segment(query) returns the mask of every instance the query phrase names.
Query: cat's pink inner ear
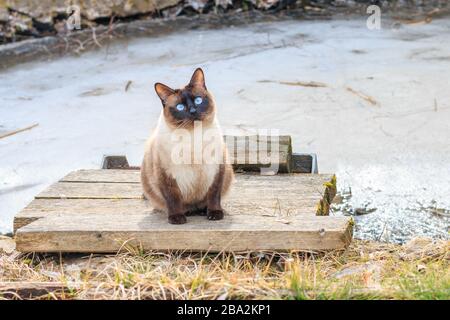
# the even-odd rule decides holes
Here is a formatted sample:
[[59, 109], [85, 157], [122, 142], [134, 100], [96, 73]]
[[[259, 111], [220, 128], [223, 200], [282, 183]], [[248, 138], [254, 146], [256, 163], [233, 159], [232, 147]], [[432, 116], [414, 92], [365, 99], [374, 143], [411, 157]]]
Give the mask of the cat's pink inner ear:
[[161, 83], [156, 83], [155, 86], [155, 90], [157, 94], [162, 101], [163, 102], [165, 102], [169, 96], [175, 93], [175, 91], [169, 87]]
[[205, 80], [204, 74], [202, 69], [201, 68], [197, 68], [194, 72], [192, 76], [189, 84], [194, 87], [200, 87], [206, 89]]

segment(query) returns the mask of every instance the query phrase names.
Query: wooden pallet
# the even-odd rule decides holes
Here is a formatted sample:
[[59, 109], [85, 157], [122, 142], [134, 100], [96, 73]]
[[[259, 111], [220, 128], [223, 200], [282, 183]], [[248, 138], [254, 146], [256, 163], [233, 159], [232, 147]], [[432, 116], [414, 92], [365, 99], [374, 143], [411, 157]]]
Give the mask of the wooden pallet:
[[350, 243], [352, 235], [352, 223], [348, 217], [328, 217], [328, 205], [335, 193], [335, 182], [332, 175], [320, 174], [297, 174], [266, 176], [255, 174], [238, 174], [229, 196], [222, 202], [227, 214], [222, 221], [210, 221], [200, 216], [188, 217], [188, 223], [183, 225], [169, 225], [166, 213], [155, 211], [148, 202], [143, 199], [138, 170], [80, 170], [71, 173], [36, 196], [34, 200], [14, 218], [17, 250], [24, 252], [114, 252], [131, 247], [137, 247], [148, 250], [237, 251], [256, 250], [316, 250], [343, 249]]

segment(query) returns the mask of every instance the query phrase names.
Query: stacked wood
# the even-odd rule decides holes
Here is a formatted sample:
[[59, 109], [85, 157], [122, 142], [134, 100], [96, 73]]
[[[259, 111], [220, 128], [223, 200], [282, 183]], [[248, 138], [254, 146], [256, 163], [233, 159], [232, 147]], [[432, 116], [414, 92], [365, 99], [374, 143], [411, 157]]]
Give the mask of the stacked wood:
[[[264, 174], [271, 175], [279, 173], [318, 173], [315, 155], [311, 154], [296, 154], [292, 153], [292, 140], [289, 135], [279, 136], [252, 135], [250, 136], [238, 136], [226, 135], [223, 137], [227, 146], [229, 155], [229, 161], [233, 164], [233, 168], [238, 172], [261, 172]], [[103, 158], [102, 169], [139, 169], [139, 167], [129, 165], [125, 156], [118, 156], [110, 155]]]
[[351, 219], [347, 217], [322, 217], [316, 215], [321, 203], [328, 203], [332, 194], [327, 191], [333, 184], [333, 175], [313, 175], [297, 174], [266, 176], [255, 174], [238, 174], [229, 195], [222, 201], [226, 214], [223, 220], [212, 222], [200, 216], [188, 217], [188, 223], [183, 225], [172, 225], [167, 222], [167, 215], [152, 208], [151, 204], [143, 199], [138, 170], [80, 170], [70, 174], [38, 195], [35, 200], [15, 217], [17, 250], [24, 252], [113, 252], [138, 248], [148, 250], [236, 251], [259, 250], [315, 250], [342, 249], [348, 246], [352, 235]]
[[250, 171], [260, 172], [261, 171], [287, 173], [291, 172], [291, 164], [292, 154], [291, 137], [287, 135], [283, 136], [275, 136], [254, 135], [250, 136], [223, 136], [227, 146], [231, 162], [235, 170]]

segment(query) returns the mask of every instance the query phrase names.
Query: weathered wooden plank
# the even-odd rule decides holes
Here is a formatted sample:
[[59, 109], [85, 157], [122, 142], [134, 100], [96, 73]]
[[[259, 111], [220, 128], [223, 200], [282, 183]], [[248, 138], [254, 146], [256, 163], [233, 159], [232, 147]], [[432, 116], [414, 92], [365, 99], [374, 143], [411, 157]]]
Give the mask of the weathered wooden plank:
[[[290, 173], [292, 164], [292, 152], [291, 137], [287, 135], [281, 136], [250, 135], [244, 136], [234, 136], [226, 135], [224, 138], [228, 150], [230, 162], [232, 163], [235, 170], [254, 171], [259, 172], [261, 168], [269, 167], [275, 165], [274, 169], [279, 170], [274, 173]], [[103, 162], [103, 169], [122, 168], [130, 168], [126, 157], [122, 156], [106, 156]]]
[[[150, 213], [154, 210], [150, 203], [142, 199], [36, 199], [14, 217], [14, 233], [18, 229], [38, 219], [56, 214], [64, 214], [70, 216], [74, 216], [81, 213], [95, 215], [126, 215], [138, 213]], [[319, 201], [313, 201], [310, 199], [289, 199], [285, 200], [269, 199], [260, 200], [256, 199], [237, 199], [233, 201], [228, 198], [223, 201], [223, 206], [227, 213], [231, 215], [249, 215], [272, 216], [314, 216]]]
[[[141, 184], [133, 183], [122, 183], [118, 184], [112, 183], [63, 183], [59, 182], [54, 184], [36, 196], [36, 199], [65, 199], [142, 199], [142, 194]], [[283, 192], [287, 192], [302, 198], [316, 198], [322, 196], [325, 187], [313, 185], [301, 185], [297, 186], [287, 185], [282, 189], [278, 184], [273, 186], [273, 190], [269, 190], [262, 186], [258, 186], [246, 183], [250, 187], [254, 189], [245, 189], [244, 183], [240, 189], [235, 185], [230, 193], [235, 193], [242, 190], [245, 193], [238, 196], [241, 197], [255, 195], [260, 191], [259, 195], [261, 198]]]
[[318, 174], [317, 155], [315, 154], [309, 153], [311, 154], [292, 153], [291, 164], [291, 169], [292, 173], [305, 173]]
[[[94, 214], [117, 212], [119, 214], [125, 214], [139, 212], [149, 212], [153, 210], [150, 204], [142, 199], [138, 171], [128, 170], [80, 170], [71, 173], [62, 179], [63, 183], [57, 183], [37, 196], [28, 206], [15, 216], [14, 225], [15, 230], [37, 219], [55, 213], [64, 213], [75, 214], [88, 212]], [[237, 175], [236, 180], [230, 192], [223, 202], [224, 207], [229, 214], [258, 215], [315, 215], [320, 202], [328, 192], [325, 184], [332, 180], [332, 175], [303, 175], [281, 176]]]
[[124, 199], [143, 199], [141, 185], [137, 183], [83, 183], [85, 182], [73, 183], [59, 182], [52, 185], [47, 189], [38, 194], [35, 198], [40, 199], [44, 198], [49, 199]]
[[248, 136], [224, 136], [231, 162], [235, 170], [254, 171], [259, 172], [261, 168], [268, 167], [275, 164], [279, 173], [287, 173], [291, 172], [292, 151], [291, 138], [289, 135], [282, 136], [246, 135]]
[[[15, 216], [14, 223], [14, 231], [30, 222], [53, 213], [75, 212], [73, 213], [88, 212], [94, 213], [103, 212], [110, 213], [114, 211], [125, 214], [147, 210], [153, 210], [142, 199], [139, 181], [139, 171], [131, 170], [81, 170], [70, 173], [62, 179], [62, 183], [55, 184], [37, 196], [31, 204]], [[328, 215], [329, 206], [321, 204], [326, 202], [330, 187], [326, 186], [332, 179], [332, 175], [299, 175], [264, 176], [256, 175], [237, 175], [236, 180], [229, 194], [224, 201], [224, 207], [230, 214], [283, 215], [312, 215], [317, 214]], [[55, 202], [47, 201], [54, 198]], [[57, 199], [72, 201], [65, 202]]]
[[93, 216], [84, 214], [69, 217], [65, 215], [52, 215], [33, 222], [19, 229], [16, 234], [17, 250], [26, 252], [115, 252], [128, 247], [139, 247], [146, 250], [178, 250], [209, 251], [213, 252], [224, 251], [268, 250], [319, 250], [342, 249], [347, 246], [351, 238], [351, 226], [350, 219], [346, 217], [291, 217], [281, 220], [275, 217], [226, 215], [224, 219], [219, 221], [209, 221], [203, 217], [189, 217], [187, 225], [168, 225], [165, 213], [140, 213], [127, 215], [97, 215]]
[[102, 163], [102, 169], [129, 169], [130, 167], [127, 159], [126, 156], [119, 156], [107, 155], [109, 156], [104, 156]]
[[68, 174], [59, 181], [62, 182], [92, 182], [115, 183], [140, 183], [140, 170], [133, 170], [111, 169], [106, 170], [102, 169], [82, 169], [80, 170], [74, 171]]
[[304, 175], [300, 174], [269, 176], [253, 175], [238, 175], [228, 196], [224, 199], [223, 204], [227, 214], [224, 220], [211, 222], [204, 217], [188, 217], [188, 223], [181, 226], [167, 224], [167, 214], [155, 211], [142, 197], [139, 170], [81, 170], [70, 174], [37, 196], [31, 204], [15, 217], [15, 222], [17, 249], [26, 252], [32, 251], [53, 252], [116, 252], [124, 244], [158, 250], [206, 250], [213, 251], [230, 250], [234, 251], [251, 250], [320, 250], [342, 248], [350, 242], [352, 229], [349, 218], [325, 217], [316, 217], [318, 207], [322, 214], [329, 209], [329, 204], [335, 192], [335, 178], [331, 175]]
[[66, 214], [70, 216], [82, 213], [89, 213], [93, 215], [108, 213], [113, 214], [115, 213], [120, 215], [139, 212], [143, 212], [144, 213], [153, 211], [153, 207], [149, 203], [149, 202], [142, 199], [34, 199], [31, 203], [14, 217], [14, 233], [18, 229], [38, 219], [55, 214]]
[[[116, 170], [112, 169], [108, 170], [98, 169], [83, 169], [81, 170], [73, 171], [61, 179], [60, 182], [89, 182], [134, 183], [140, 183], [140, 170]], [[281, 182], [286, 182], [286, 184], [315, 184], [320, 185], [331, 180], [333, 176], [332, 174], [283, 174], [272, 176], [262, 176], [258, 174], [252, 174], [236, 174], [236, 180], [241, 181], [258, 179], [258, 183], [264, 183], [268, 185]]]
[[[269, 196], [274, 198], [279, 197], [283, 197], [283, 193], [295, 198], [322, 198], [326, 188], [324, 184], [331, 181], [332, 175], [289, 175], [263, 176], [257, 175], [237, 175], [236, 180], [232, 186], [230, 193], [230, 197], [236, 196], [240, 198], [255, 197], [262, 199]], [[92, 183], [94, 178], [104, 182], [107, 178], [100, 177], [100, 175], [108, 175], [108, 172], [95, 172], [91, 181], [90, 172], [80, 172], [80, 174], [86, 174], [78, 179], [88, 182], [78, 182], [74, 183], [60, 182], [54, 184], [36, 196], [36, 199], [47, 198], [60, 198], [75, 199], [79, 198], [102, 199], [142, 199], [142, 190], [138, 181], [117, 183], [110, 183], [100, 182]], [[126, 179], [126, 173], [111, 173], [111, 175], [118, 175], [122, 181]], [[136, 176], [130, 175], [130, 180]], [[73, 175], [70, 181], [75, 181]], [[66, 181], [65, 177], [62, 181]]]

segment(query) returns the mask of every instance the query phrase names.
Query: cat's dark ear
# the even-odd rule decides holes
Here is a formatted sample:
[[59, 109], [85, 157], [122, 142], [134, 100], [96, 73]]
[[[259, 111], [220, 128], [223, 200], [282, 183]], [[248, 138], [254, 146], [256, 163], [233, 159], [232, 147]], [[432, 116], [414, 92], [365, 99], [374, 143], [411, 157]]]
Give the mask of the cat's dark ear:
[[157, 94], [163, 103], [164, 104], [168, 97], [173, 94], [175, 93], [175, 91], [169, 87], [161, 83], [155, 83], [154, 87]]
[[194, 72], [189, 83], [190, 86], [195, 87], [200, 87], [204, 89], [206, 89], [205, 80], [204, 74], [202, 69], [201, 68], [197, 68]]

